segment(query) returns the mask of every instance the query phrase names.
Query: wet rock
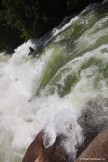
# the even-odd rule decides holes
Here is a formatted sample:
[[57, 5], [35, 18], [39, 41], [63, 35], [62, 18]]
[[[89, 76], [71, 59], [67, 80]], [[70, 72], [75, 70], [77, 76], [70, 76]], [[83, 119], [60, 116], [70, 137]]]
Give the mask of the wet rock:
[[69, 161], [69, 156], [63, 148], [61, 144], [63, 139], [66, 138], [62, 135], [58, 136], [56, 139], [55, 143], [51, 146], [45, 149], [45, 147], [43, 143], [44, 133], [42, 132], [40, 132], [36, 137], [27, 150], [26, 154], [25, 155], [22, 162], [69, 162], [70, 160]]
[[31, 144], [27, 150], [27, 151], [24, 157], [22, 162], [34, 162], [37, 158], [37, 157], [43, 153], [45, 149], [43, 143], [42, 137], [43, 133], [41, 132], [40, 132], [35, 139]]
[[84, 135], [85, 139], [82, 145], [78, 147], [77, 156], [78, 158], [82, 153], [88, 146], [95, 138], [98, 134], [98, 132], [96, 131], [94, 132], [89, 132], [85, 134]]
[[31, 47], [29, 47], [29, 55], [31, 55], [34, 51], [35, 50]]
[[87, 148], [79, 157], [76, 161], [76, 162], [85, 161], [92, 162], [98, 160], [96, 161], [100, 161], [103, 162], [101, 161], [107, 162], [108, 160], [108, 129], [106, 130], [105, 130], [98, 134], [96, 138], [93, 140]]

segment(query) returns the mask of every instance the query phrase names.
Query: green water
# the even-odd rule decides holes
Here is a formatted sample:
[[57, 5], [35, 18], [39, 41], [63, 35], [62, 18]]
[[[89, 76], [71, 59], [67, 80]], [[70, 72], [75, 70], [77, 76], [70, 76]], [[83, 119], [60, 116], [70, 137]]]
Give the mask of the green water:
[[[80, 76], [80, 72], [85, 69], [93, 65], [99, 66], [97, 67], [101, 68], [98, 72], [103, 72], [104, 77], [107, 77], [107, 65], [104, 65], [104, 67], [102, 67], [103, 65], [103, 60], [97, 56], [97, 58], [95, 58], [95, 54], [91, 57], [84, 61], [83, 65], [81, 65], [81, 69], [76, 72], [75, 71], [71, 71], [64, 79], [64, 86], [63, 86], [58, 83], [62, 78], [65, 72], [67, 74], [70, 68], [66, 69], [67, 64], [76, 58], [82, 56], [88, 52], [93, 52], [101, 46], [103, 45], [107, 45], [108, 41], [108, 36], [107, 38], [108, 30], [108, 4], [104, 4], [106, 5], [103, 5], [80, 14], [79, 16], [75, 18], [69, 27], [67, 28], [56, 37], [46, 48], [52, 48], [54, 49], [53, 54], [49, 62], [44, 70], [44, 73], [41, 79], [38, 90], [37, 89], [36, 95], [38, 91], [44, 88], [49, 84], [52, 85], [57, 85], [59, 93], [61, 96], [65, 96], [66, 94], [70, 92], [71, 87], [75, 85], [75, 83], [79, 81]], [[102, 53], [107, 52], [107, 48], [103, 49]], [[60, 92], [60, 89], [62, 89], [62, 92]]]

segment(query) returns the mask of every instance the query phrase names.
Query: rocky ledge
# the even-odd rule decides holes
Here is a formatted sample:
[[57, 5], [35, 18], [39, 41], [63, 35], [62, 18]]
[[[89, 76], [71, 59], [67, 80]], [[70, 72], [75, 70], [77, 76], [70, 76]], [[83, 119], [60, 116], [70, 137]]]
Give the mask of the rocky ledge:
[[89, 162], [99, 161], [101, 162], [105, 161], [103, 162], [108, 162], [108, 129], [106, 130], [105, 130], [98, 134], [94, 140], [93, 140], [87, 148], [79, 157], [76, 161], [77, 162], [82, 162], [80, 161], [84, 162], [88, 161]]
[[[61, 144], [63, 139], [66, 138], [62, 135], [58, 136], [56, 139], [55, 143], [51, 146], [45, 149], [43, 142], [44, 133], [42, 132], [40, 132], [36, 137], [27, 150], [27, 151], [24, 157], [22, 162], [72, 162], [74, 161], [69, 159], [71, 158], [69, 156], [63, 148]], [[80, 162], [80, 161], [84, 162], [89, 161], [87, 162], [92, 162], [98, 160], [101, 162], [103, 161], [106, 162], [108, 161], [108, 129], [107, 129], [98, 134], [95, 139], [91, 142], [85, 150], [78, 158], [75, 162]], [[83, 144], [84, 146], [84, 143]]]

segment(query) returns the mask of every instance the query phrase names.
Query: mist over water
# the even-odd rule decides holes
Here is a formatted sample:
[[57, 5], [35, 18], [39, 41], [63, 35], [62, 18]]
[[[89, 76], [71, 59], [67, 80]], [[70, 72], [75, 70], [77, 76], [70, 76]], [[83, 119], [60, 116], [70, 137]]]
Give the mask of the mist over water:
[[[62, 134], [67, 137], [63, 142], [63, 146], [70, 155], [70, 157], [75, 157], [77, 150], [76, 146], [81, 145], [84, 139], [84, 133], [94, 131], [100, 132], [103, 128], [108, 128], [108, 35], [108, 3], [106, 3], [82, 12], [80, 15], [72, 19], [69, 23], [64, 25], [62, 28], [53, 30], [52, 34], [57, 36], [38, 53], [39, 57], [34, 57], [29, 54], [29, 46], [36, 47], [30, 40], [26, 43], [16, 49], [14, 54], [11, 56], [0, 53], [0, 162], [21, 162], [27, 148], [39, 132], [44, 129], [45, 133], [44, 144], [47, 149], [50, 146], [55, 142], [56, 136]], [[47, 138], [50, 140], [46, 143]], [[84, 118], [86, 114], [87, 119]]]

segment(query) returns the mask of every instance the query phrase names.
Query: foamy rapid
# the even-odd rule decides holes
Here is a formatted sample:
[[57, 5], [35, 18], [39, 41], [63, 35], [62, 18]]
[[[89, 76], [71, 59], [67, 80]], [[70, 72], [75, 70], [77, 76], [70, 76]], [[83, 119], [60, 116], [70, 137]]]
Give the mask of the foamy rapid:
[[[65, 24], [59, 31], [56, 31], [52, 34], [57, 35], [52, 42], [47, 45], [39, 54], [39, 57], [34, 57], [29, 54], [29, 46], [35, 48], [36, 45], [31, 42], [30, 40], [17, 48], [12, 56], [5, 55], [4, 53], [0, 53], [0, 162], [21, 162], [27, 148], [39, 132], [43, 129], [45, 130], [44, 144], [47, 149], [51, 145], [55, 142], [56, 136], [62, 134], [67, 138], [62, 142], [63, 146], [70, 155], [74, 160], [77, 152], [77, 147], [81, 145], [84, 139], [84, 132], [88, 133], [91, 131], [100, 131], [103, 129], [108, 127], [108, 41], [107, 37], [108, 31], [108, 17], [106, 4], [99, 8], [101, 15], [98, 18], [98, 9], [94, 10], [93, 12], [85, 13], [71, 20], [69, 24]], [[45, 141], [49, 139], [48, 143]]]

